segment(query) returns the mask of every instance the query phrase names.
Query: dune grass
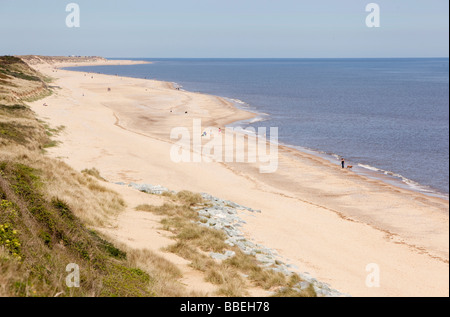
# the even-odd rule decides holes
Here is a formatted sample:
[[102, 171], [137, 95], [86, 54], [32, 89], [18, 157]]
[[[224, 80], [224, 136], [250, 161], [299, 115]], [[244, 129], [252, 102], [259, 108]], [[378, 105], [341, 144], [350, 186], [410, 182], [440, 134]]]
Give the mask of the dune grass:
[[[151, 212], [164, 217], [160, 221], [163, 229], [174, 234], [175, 243], [169, 246], [165, 250], [176, 254], [190, 261], [190, 266], [199, 271], [203, 272], [207, 281], [218, 286], [217, 296], [241, 297], [248, 296], [248, 287], [259, 287], [272, 292], [277, 296], [292, 296], [307, 297], [316, 295], [310, 290], [299, 292], [290, 288], [302, 280], [296, 273], [288, 277], [281, 273], [273, 270], [261, 267], [253, 255], [244, 254], [237, 246], [231, 247], [225, 243], [226, 237], [225, 232], [199, 225], [200, 219], [198, 213], [191, 207], [209, 206], [209, 203], [205, 202], [200, 195], [185, 190], [176, 194], [169, 193], [165, 194], [169, 201], [160, 206], [144, 205], [137, 206], [136, 210]], [[223, 261], [214, 260], [209, 256], [209, 252], [223, 253], [228, 250], [235, 251], [235, 256]]]
[[[85, 226], [73, 212], [68, 203], [59, 197], [48, 198], [42, 192], [45, 186], [42, 172], [24, 164], [14, 162], [2, 161], [0, 165], [0, 193], [1, 203], [0, 212], [2, 259], [0, 271], [16, 273], [0, 277], [3, 288], [4, 296], [69, 296], [153, 296], [150, 276], [139, 268], [128, 266], [126, 262], [126, 254]], [[82, 285], [78, 288], [69, 288], [65, 285], [66, 267], [70, 263], [76, 263], [80, 268]]]
[[89, 169], [85, 169], [81, 171], [81, 173], [86, 174], [92, 176], [97, 179], [103, 181], [107, 181], [106, 179], [101, 176], [99, 171], [95, 168], [91, 168]]

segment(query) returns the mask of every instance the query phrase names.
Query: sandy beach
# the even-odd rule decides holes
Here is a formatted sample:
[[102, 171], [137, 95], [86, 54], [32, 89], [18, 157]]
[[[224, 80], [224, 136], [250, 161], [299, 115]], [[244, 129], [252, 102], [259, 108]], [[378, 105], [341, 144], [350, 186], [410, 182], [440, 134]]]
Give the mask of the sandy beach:
[[[66, 129], [58, 136], [59, 146], [48, 149], [48, 155], [60, 159], [79, 171], [94, 167], [110, 182], [110, 187], [121, 193], [129, 209], [117, 219], [117, 227], [104, 230], [120, 240], [137, 248], [147, 248], [157, 251], [170, 239], [162, 236], [155, 225], [141, 230], [145, 214], [135, 212], [133, 208], [146, 199], [143, 193], [133, 194], [128, 187], [112, 184], [116, 182], [162, 185], [173, 190], [187, 190], [206, 193], [260, 210], [257, 215], [241, 214], [246, 223], [242, 229], [248, 239], [277, 251], [281, 259], [336, 289], [352, 296], [449, 296], [449, 204], [448, 200], [429, 196], [365, 177], [319, 157], [283, 146], [278, 148], [278, 169], [273, 173], [260, 173], [258, 163], [214, 162], [173, 162], [170, 153], [175, 141], [170, 138], [171, 128], [184, 127], [192, 131], [193, 119], [201, 119], [202, 126], [222, 128], [235, 121], [252, 118], [254, 114], [236, 108], [223, 98], [175, 89], [171, 83], [158, 81], [62, 70], [62, 67], [81, 66], [81, 63], [35, 63], [32, 67], [53, 78], [53, 96], [29, 104], [38, 117], [55, 127], [63, 125]], [[368, 287], [366, 280], [371, 271], [366, 269], [373, 263], [379, 268], [380, 286]], [[134, 64], [138, 61], [93, 61], [82, 65]], [[200, 283], [199, 289], [209, 290], [185, 264], [180, 262], [193, 278], [185, 283]]]

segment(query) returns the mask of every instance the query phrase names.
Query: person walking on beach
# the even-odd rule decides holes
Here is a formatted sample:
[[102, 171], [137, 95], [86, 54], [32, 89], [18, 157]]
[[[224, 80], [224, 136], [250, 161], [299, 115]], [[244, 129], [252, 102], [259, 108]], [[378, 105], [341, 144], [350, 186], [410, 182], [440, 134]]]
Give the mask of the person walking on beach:
[[343, 169], [345, 166], [345, 162], [344, 158], [341, 158], [341, 165]]

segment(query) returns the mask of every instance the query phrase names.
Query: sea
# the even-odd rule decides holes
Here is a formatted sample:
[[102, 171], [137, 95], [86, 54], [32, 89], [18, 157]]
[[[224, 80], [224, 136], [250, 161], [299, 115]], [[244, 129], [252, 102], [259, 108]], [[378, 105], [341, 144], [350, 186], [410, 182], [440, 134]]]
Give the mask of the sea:
[[256, 117], [248, 121], [233, 123], [242, 127], [278, 127], [278, 137], [281, 144], [321, 156], [339, 166], [341, 157], [356, 172], [429, 195], [449, 198], [449, 58], [295, 59], [197, 59], [125, 58], [149, 61], [153, 64], [72, 67], [71, 70], [159, 80], [171, 82], [181, 89], [220, 96], [234, 103], [237, 107], [258, 113]]

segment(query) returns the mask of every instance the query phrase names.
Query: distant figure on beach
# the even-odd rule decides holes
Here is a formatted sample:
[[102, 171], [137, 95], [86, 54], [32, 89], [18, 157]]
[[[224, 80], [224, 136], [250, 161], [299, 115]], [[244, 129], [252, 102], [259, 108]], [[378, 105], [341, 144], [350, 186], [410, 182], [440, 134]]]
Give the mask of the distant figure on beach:
[[111, 88], [108, 88], [108, 92], [111, 91]]
[[343, 157], [341, 160], [341, 165], [343, 169], [345, 166], [345, 161]]

